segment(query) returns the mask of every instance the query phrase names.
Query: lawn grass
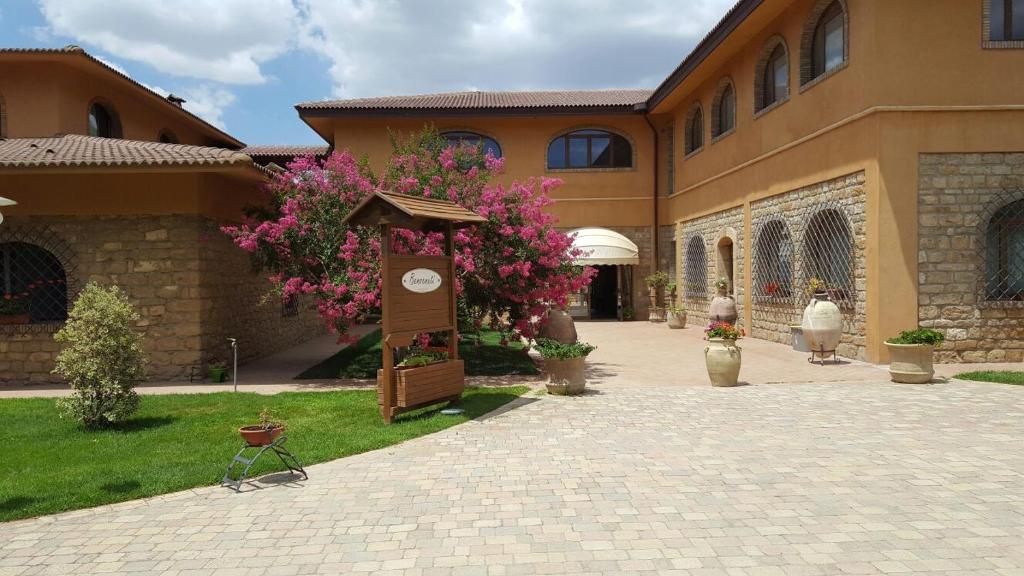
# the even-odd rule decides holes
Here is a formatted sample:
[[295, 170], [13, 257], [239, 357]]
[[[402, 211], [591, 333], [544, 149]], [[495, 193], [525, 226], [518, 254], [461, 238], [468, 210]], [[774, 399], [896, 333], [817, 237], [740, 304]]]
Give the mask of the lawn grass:
[[[485, 330], [480, 333], [479, 339], [472, 333], [463, 334], [463, 339], [459, 346], [460, 357], [465, 361], [466, 375], [471, 376], [534, 375], [539, 374], [538, 368], [525, 352], [522, 342], [511, 342], [506, 346], [500, 345], [501, 334], [495, 331]], [[357, 343], [343, 349], [333, 356], [308, 369], [296, 378], [300, 379], [329, 379], [342, 378], [375, 379], [377, 370], [382, 367], [381, 344], [381, 330], [376, 330], [361, 338]]]
[[[468, 388], [463, 398], [464, 415], [448, 416], [439, 414], [440, 405], [402, 415], [390, 426], [384, 425], [378, 410], [376, 391], [290, 392], [268, 396], [251, 393], [226, 393], [143, 396], [138, 414], [115, 430], [88, 431], [59, 416], [52, 398], [0, 399], [0, 419], [4, 428], [4, 450], [0, 472], [0, 521], [10, 520], [127, 500], [219, 483], [230, 460], [242, 444], [236, 429], [255, 422], [264, 406], [288, 423], [288, 448], [307, 465], [380, 448], [443, 429], [489, 412], [526, 392], [526, 387]], [[253, 469], [259, 474], [283, 469], [278, 459], [266, 454]]]
[[957, 374], [955, 378], [964, 380], [988, 382], [1018, 385], [1024, 385], [1024, 372], [1020, 371], [979, 371], [975, 372], [968, 372]]

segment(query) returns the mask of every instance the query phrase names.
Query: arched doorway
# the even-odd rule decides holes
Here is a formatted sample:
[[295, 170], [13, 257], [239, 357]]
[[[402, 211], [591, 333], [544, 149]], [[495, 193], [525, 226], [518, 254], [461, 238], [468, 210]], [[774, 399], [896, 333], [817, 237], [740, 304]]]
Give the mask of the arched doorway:
[[573, 246], [581, 251], [582, 255], [575, 264], [596, 267], [597, 273], [587, 290], [575, 298], [570, 308], [570, 313], [574, 318], [595, 319], [623, 319], [625, 312], [633, 309], [632, 297], [633, 277], [633, 268], [639, 264], [639, 250], [635, 243], [620, 233], [603, 228], [580, 228], [569, 233], [575, 235]]
[[732, 239], [728, 236], [724, 236], [719, 239], [717, 246], [717, 269], [719, 277], [715, 279], [716, 282], [724, 277], [728, 282], [728, 294], [735, 296], [734, 267], [734, 244]]

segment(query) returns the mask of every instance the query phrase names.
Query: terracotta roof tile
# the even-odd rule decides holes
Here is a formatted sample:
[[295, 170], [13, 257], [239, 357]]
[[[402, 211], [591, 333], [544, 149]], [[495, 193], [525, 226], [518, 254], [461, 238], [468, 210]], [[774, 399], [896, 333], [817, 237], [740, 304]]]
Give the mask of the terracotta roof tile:
[[334, 100], [315, 101], [302, 103], [296, 106], [300, 111], [317, 110], [455, 110], [527, 108], [631, 107], [645, 102], [652, 91], [640, 89], [624, 89], [618, 90], [562, 91], [510, 92], [465, 92]]
[[297, 156], [311, 154], [319, 156], [329, 153], [330, 147], [326, 145], [256, 145], [254, 146], [247, 146], [239, 151], [253, 157], [276, 156]]
[[67, 167], [156, 167], [249, 165], [255, 167], [251, 158], [241, 152], [220, 148], [115, 139], [76, 135], [66, 135], [46, 138], [19, 138], [0, 140], [0, 170], [8, 168]]

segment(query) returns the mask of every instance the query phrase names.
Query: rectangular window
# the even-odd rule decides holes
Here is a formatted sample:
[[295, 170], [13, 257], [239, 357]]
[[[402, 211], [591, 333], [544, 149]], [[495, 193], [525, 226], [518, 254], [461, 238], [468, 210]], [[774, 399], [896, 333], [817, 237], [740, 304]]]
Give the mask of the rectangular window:
[[989, 41], [1024, 41], [1024, 0], [989, 0]]
[[840, 14], [827, 23], [825, 27], [825, 68], [827, 72], [834, 69], [843, 64], [845, 49], [844, 26], [844, 16]]
[[788, 96], [788, 64], [785, 59], [781, 59], [774, 64], [774, 90], [772, 102], [784, 99]]

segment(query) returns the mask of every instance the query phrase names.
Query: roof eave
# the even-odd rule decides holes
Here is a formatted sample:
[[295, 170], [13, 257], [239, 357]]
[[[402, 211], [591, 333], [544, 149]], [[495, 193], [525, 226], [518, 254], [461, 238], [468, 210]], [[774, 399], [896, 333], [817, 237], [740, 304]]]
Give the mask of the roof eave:
[[448, 117], [492, 116], [518, 117], [529, 116], [576, 116], [599, 115], [630, 115], [638, 113], [636, 104], [629, 104], [609, 106], [558, 106], [466, 108], [333, 108], [304, 107], [300, 104], [296, 108], [301, 118], [309, 125], [307, 118], [330, 118], [341, 117], [354, 118], [413, 117], [419, 118], [443, 116]]

